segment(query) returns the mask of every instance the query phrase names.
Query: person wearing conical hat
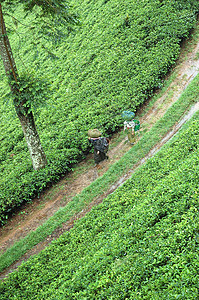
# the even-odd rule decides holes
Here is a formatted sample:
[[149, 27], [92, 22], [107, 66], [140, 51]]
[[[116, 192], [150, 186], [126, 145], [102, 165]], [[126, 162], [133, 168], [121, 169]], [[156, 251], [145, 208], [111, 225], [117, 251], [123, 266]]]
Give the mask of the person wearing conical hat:
[[89, 141], [94, 147], [94, 159], [96, 167], [102, 160], [108, 159], [107, 153], [109, 145], [109, 139], [105, 137], [101, 137], [102, 133], [98, 130], [97, 129], [93, 129], [88, 131], [88, 137]]

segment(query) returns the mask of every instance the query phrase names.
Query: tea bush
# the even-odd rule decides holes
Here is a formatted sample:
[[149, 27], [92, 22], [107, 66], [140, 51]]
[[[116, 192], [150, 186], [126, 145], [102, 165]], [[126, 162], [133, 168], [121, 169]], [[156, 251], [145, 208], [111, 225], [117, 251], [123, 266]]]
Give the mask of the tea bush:
[[[87, 129], [92, 128], [98, 128], [104, 133], [109, 135], [122, 126], [121, 111], [128, 109], [133, 111], [154, 93], [156, 89], [162, 86], [164, 77], [178, 58], [182, 39], [187, 38], [196, 21], [196, 17], [199, 7], [198, 1], [159, 1], [155, 0], [145, 1], [135, 1], [126, 0], [119, 3], [115, 0], [104, 1], [100, 0], [94, 1], [79, 0], [71, 2], [82, 21], [82, 26], [75, 32], [54, 44], [45, 37], [43, 39], [29, 30], [27, 31], [19, 22], [18, 27], [19, 36], [14, 30], [10, 30], [10, 39], [20, 74], [36, 73], [38, 77], [44, 77], [45, 81], [51, 84], [51, 91], [44, 107], [36, 109], [35, 113], [36, 123], [43, 147], [48, 159], [48, 166], [43, 170], [35, 172], [32, 168], [28, 151], [19, 122], [15, 117], [12, 103], [3, 104], [8, 99], [5, 75], [1, 75], [0, 88], [1, 138], [0, 169], [1, 173], [0, 186], [0, 220], [2, 224], [12, 211], [23, 202], [29, 201], [47, 186], [58, 179], [68, 171], [90, 151], [90, 147], [87, 141]], [[23, 14], [19, 6], [16, 10], [16, 17], [20, 19]], [[31, 15], [22, 21], [27, 24], [31, 24]], [[9, 17], [7, 21], [9, 25]]]
[[92, 209], [90, 213], [76, 223], [73, 229], [65, 233], [37, 256], [31, 258], [8, 277], [5, 281], [0, 284], [0, 299], [122, 299], [197, 299], [199, 278], [198, 271], [198, 255], [199, 245], [198, 232], [199, 156], [198, 139], [199, 119], [196, 119], [157, 154], [144, 165], [138, 169], [126, 183], [105, 199], [103, 203]]

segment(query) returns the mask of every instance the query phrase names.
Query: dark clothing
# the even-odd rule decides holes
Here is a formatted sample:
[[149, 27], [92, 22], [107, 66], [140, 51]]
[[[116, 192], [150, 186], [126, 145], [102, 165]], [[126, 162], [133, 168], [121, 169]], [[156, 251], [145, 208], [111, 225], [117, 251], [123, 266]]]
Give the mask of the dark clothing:
[[106, 159], [107, 157], [106, 153], [99, 151], [95, 148], [94, 149], [94, 160], [96, 164], [97, 164]]
[[94, 147], [94, 160], [96, 164], [97, 164], [102, 161], [109, 158], [108, 157], [106, 154], [108, 150], [109, 144], [109, 140], [107, 138], [103, 137], [98, 137], [100, 138], [92, 138], [88, 141], [90, 141]]

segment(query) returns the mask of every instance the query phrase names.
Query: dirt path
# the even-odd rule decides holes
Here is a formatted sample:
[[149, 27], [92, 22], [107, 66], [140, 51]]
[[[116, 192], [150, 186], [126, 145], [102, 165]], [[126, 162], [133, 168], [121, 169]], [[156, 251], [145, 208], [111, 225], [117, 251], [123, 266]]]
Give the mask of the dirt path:
[[[25, 206], [9, 221], [7, 225], [0, 229], [1, 242], [0, 253], [4, 252], [18, 240], [26, 236], [29, 232], [34, 230], [48, 219], [61, 207], [65, 206], [74, 196], [80, 192], [97, 178], [105, 173], [111, 165], [117, 161], [132, 147], [127, 143], [125, 138], [119, 142], [116, 146], [111, 146], [116, 144], [119, 134], [117, 134], [112, 137], [109, 153], [109, 161], [101, 163], [101, 169], [94, 168], [92, 155], [88, 155], [88, 157], [75, 168], [75, 171], [69, 174], [60, 181], [55, 187], [51, 188], [40, 196], [40, 198], [36, 199], [32, 203]], [[192, 52], [186, 54], [182, 53], [175, 69], [177, 75], [165, 92], [143, 116], [139, 118], [142, 125], [142, 130], [149, 130], [154, 124], [158, 120], [163, 116], [168, 109], [178, 98], [193, 78], [197, 75], [199, 68], [199, 62], [196, 58], [199, 52], [199, 42], [193, 46]], [[72, 227], [75, 220], [83, 216], [95, 205], [103, 200], [104, 194], [103, 197], [96, 199], [83, 211], [75, 216], [60, 228], [57, 229], [42, 242], [26, 253], [22, 258], [0, 274], [1, 280], [9, 273], [16, 269], [23, 261], [27, 260], [30, 256], [39, 252], [43, 249], [54, 239], [58, 238], [64, 231], [68, 230]], [[130, 176], [132, 172], [130, 172], [108, 191], [109, 194]], [[168, 140], [165, 139], [157, 145], [155, 149], [138, 164], [141, 164]], [[173, 134], [180, 128], [174, 128]], [[144, 111], [147, 105], [141, 109]], [[137, 113], [140, 115], [141, 111]]]

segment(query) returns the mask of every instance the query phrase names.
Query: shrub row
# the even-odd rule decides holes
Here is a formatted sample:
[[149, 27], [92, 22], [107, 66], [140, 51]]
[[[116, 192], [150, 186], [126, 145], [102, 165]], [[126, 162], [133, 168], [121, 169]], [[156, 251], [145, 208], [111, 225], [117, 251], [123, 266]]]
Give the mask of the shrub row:
[[[106, 134], [110, 134], [118, 129], [122, 125], [121, 112], [127, 109], [135, 111], [137, 107], [152, 95], [155, 89], [161, 87], [163, 83], [162, 79], [174, 63], [179, 55], [181, 40], [187, 37], [194, 25], [199, 6], [198, 1], [178, 1], [134, 1], [126, 0], [120, 3], [116, 0], [104, 1], [80, 1], [72, 1], [74, 10], [78, 11], [82, 19], [82, 25], [77, 32], [55, 46], [54, 51], [57, 58], [49, 60], [49, 52], [42, 50], [41, 43], [45, 43], [45, 47], [51, 47], [50, 41], [36, 39], [29, 31], [24, 34], [24, 27], [18, 23], [18, 29], [21, 34], [20, 46], [15, 42], [18, 38], [13, 32], [10, 36], [11, 44], [13, 40], [13, 52], [20, 55], [16, 57], [19, 73], [23, 71], [24, 66], [19, 58], [23, 57], [23, 61], [29, 70], [34, 70], [39, 77], [42, 73], [52, 85], [52, 93], [46, 107], [37, 110], [35, 117], [42, 143], [48, 159], [48, 165], [45, 170], [33, 172], [29, 155], [19, 122], [14, 116], [12, 104], [3, 105], [2, 101], [6, 99], [6, 87], [5, 76], [0, 83], [1, 93], [1, 138], [0, 171], [2, 175], [0, 181], [0, 220], [2, 224], [13, 209], [22, 203], [30, 200], [47, 186], [58, 179], [76, 163], [81, 160], [90, 149], [87, 140], [86, 131], [92, 127], [97, 127]], [[21, 9], [15, 11], [17, 19], [21, 14]], [[29, 17], [27, 22], [31, 22]]]
[[197, 253], [199, 249], [198, 230], [198, 197], [199, 189], [198, 185], [199, 163], [198, 133], [199, 119], [193, 121], [172, 141], [162, 150], [134, 173], [132, 178], [95, 208], [85, 217], [77, 223], [71, 231], [64, 234], [39, 254], [20, 266], [18, 271], [11, 274], [0, 286], [0, 299], [24, 299], [115, 299], [196, 299], [198, 295], [198, 257]]

